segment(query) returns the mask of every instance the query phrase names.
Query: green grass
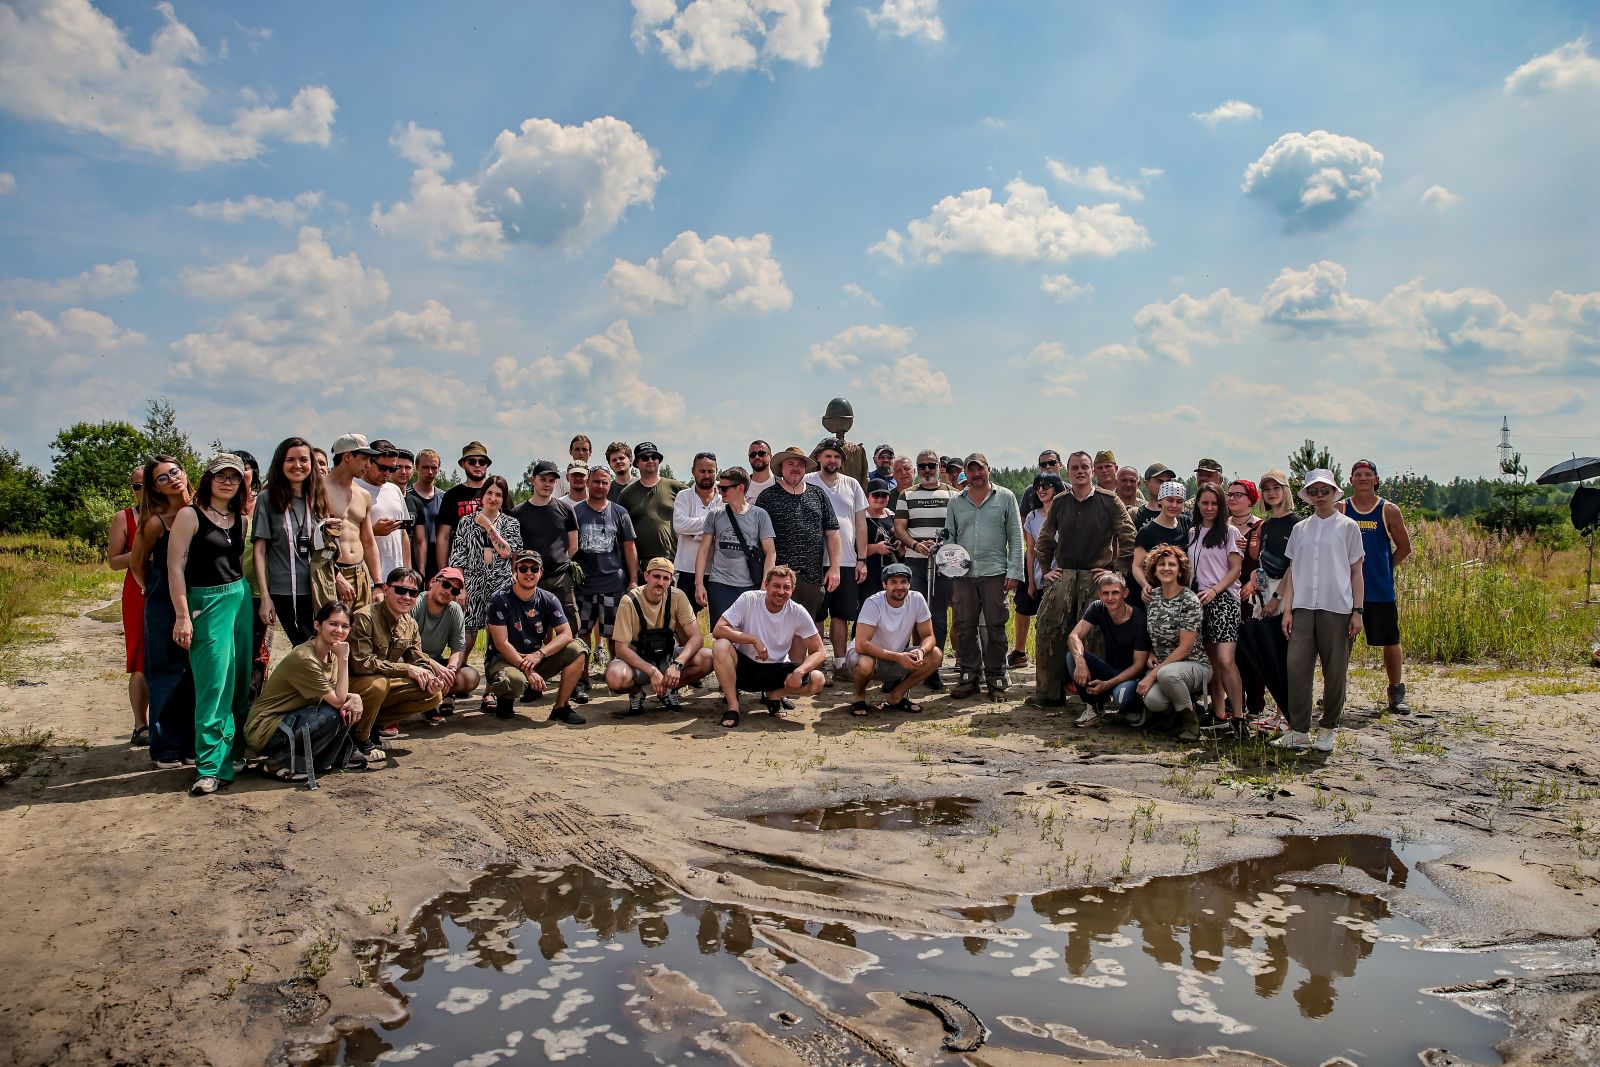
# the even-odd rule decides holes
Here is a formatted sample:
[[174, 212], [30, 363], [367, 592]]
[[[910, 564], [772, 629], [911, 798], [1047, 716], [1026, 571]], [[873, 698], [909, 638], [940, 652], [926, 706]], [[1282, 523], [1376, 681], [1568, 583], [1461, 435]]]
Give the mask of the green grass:
[[0, 677], [9, 677], [14, 670], [18, 648], [23, 643], [48, 636], [43, 621], [46, 617], [77, 614], [86, 600], [115, 598], [122, 580], [121, 575], [108, 569], [95, 548], [78, 541], [63, 541], [39, 535], [0, 535]]

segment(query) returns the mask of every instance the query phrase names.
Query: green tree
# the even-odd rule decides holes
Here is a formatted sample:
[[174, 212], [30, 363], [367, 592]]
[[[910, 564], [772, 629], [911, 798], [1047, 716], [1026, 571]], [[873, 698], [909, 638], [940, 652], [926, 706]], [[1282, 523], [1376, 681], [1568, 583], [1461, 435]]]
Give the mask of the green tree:
[[22, 463], [19, 451], [0, 449], [0, 533], [15, 533], [36, 531], [44, 527], [47, 509], [46, 485], [44, 477], [36, 467]]
[[1320, 447], [1311, 439], [1305, 439], [1300, 447], [1288, 456], [1290, 488], [1296, 507], [1303, 512], [1310, 510], [1299, 500], [1299, 493], [1313, 470], [1320, 469], [1330, 470], [1335, 482], [1343, 484], [1342, 471], [1339, 465], [1334, 462], [1330, 450], [1325, 446]]
[[143, 427], [143, 434], [150, 454], [167, 454], [176, 457], [192, 474], [199, 469], [199, 457], [193, 447], [190, 437], [178, 424], [174, 407], [166, 396], [146, 401], [146, 417]]
[[59, 535], [70, 536], [76, 532], [80, 523], [76, 516], [96, 496], [108, 502], [127, 501], [130, 496], [128, 487], [131, 468], [143, 462], [149, 443], [141, 431], [127, 422], [108, 421], [97, 423], [81, 422], [59, 432], [51, 443], [53, 464], [47, 491], [47, 526]]

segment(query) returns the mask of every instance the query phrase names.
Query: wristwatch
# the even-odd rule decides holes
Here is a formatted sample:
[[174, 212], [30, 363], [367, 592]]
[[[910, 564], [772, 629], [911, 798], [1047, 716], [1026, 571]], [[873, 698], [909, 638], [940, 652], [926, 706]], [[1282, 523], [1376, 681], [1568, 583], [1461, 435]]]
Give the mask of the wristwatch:
[[1364, 614], [1364, 606], [1357, 606], [1352, 609], [1353, 614]]

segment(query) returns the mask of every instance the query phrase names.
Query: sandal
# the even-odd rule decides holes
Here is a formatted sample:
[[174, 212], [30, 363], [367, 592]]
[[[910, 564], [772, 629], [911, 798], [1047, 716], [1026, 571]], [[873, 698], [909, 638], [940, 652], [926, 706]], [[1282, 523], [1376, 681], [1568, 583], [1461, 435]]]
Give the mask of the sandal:
[[893, 704], [887, 703], [881, 706], [884, 711], [896, 711], [914, 714], [924, 711], [922, 704], [912, 701], [908, 695]]
[[868, 715], [871, 709], [869, 704], [865, 699], [854, 700], [854, 702], [850, 707], [851, 714], [857, 717], [864, 717]]
[[130, 741], [131, 747], [149, 747], [150, 741], [150, 733], [148, 725], [140, 725], [133, 732]]
[[307, 776], [303, 773], [296, 773], [286, 766], [275, 767], [268, 764], [263, 764], [258, 768], [262, 776], [275, 781], [287, 783], [295, 783], [307, 781]]
[[761, 702], [769, 713], [775, 718], [782, 719], [787, 718], [787, 712], [781, 699], [775, 699], [762, 695]]
[[719, 725], [725, 728], [733, 728], [739, 726], [740, 714], [737, 710], [726, 710], [723, 715]]

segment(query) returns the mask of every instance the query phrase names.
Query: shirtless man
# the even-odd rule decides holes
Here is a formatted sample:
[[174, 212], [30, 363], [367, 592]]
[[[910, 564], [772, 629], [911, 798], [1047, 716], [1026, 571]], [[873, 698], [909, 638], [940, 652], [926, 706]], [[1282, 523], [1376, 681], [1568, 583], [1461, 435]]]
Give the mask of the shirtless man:
[[331, 450], [331, 466], [324, 485], [332, 517], [322, 524], [324, 546], [314, 556], [312, 576], [314, 610], [336, 598], [355, 611], [373, 602], [373, 574], [378, 573], [378, 553], [371, 513], [372, 497], [356, 485], [356, 478], [366, 471], [370, 457], [376, 455], [363, 435], [346, 433], [336, 440]]

